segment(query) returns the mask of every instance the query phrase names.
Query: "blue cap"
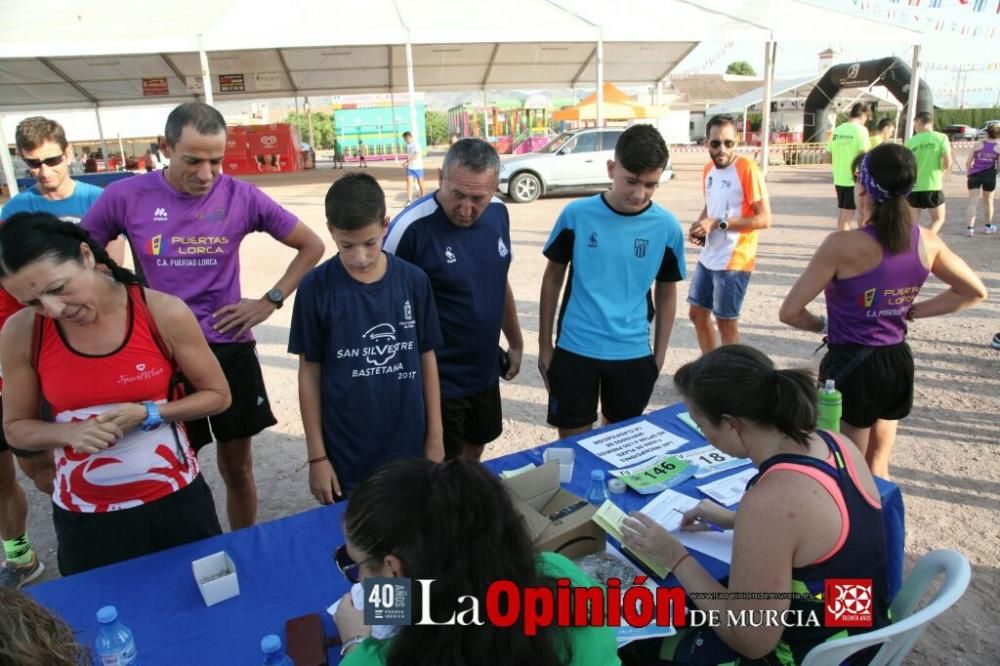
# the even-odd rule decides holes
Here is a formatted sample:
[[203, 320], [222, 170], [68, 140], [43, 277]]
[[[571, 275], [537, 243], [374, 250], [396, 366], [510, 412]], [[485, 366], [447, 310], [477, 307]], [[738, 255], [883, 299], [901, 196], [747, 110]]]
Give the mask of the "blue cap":
[[262, 637], [261, 644], [261, 648], [263, 652], [269, 654], [277, 652], [281, 649], [282, 645], [279, 636], [272, 634]]
[[97, 619], [99, 623], [106, 624], [114, 622], [117, 618], [117, 611], [115, 606], [111, 605], [107, 605], [99, 609], [97, 613]]
[[594, 480], [603, 481], [605, 478], [605, 474], [604, 470], [600, 469], [595, 469], [591, 471], [591, 479]]

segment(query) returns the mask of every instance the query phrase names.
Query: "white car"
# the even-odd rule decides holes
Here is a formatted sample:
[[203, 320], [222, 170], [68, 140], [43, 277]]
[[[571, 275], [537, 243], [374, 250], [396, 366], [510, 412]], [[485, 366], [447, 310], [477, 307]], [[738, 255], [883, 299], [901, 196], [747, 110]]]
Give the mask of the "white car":
[[[611, 182], [608, 176], [607, 161], [614, 158], [614, 146], [626, 128], [617, 127], [613, 128], [595, 128], [575, 130], [560, 134], [536, 152], [505, 158], [501, 165], [499, 191], [517, 203], [528, 203], [543, 195], [568, 192], [585, 192], [607, 189]], [[661, 178], [661, 183], [672, 179], [672, 172], [669, 163]]]
[[983, 127], [978, 130], [975, 137], [977, 140], [981, 140], [987, 138], [987, 129], [992, 125], [1000, 125], [1000, 119], [996, 120], [991, 120], [986, 122]]

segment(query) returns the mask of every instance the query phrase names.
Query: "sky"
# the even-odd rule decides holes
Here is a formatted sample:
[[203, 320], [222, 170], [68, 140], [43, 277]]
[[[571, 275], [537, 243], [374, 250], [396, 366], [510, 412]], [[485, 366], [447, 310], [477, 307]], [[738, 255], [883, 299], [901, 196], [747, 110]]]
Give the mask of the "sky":
[[[997, 12], [998, 0], [985, 0], [985, 9], [981, 12], [972, 11], [974, 0], [964, 6], [957, 0], [941, 0], [941, 8], [931, 8], [932, 0], [922, 0], [917, 8], [909, 6], [906, 1], [894, 3], [887, 0], [866, 2], [847, 0], [810, 0], [815, 4], [880, 19], [888, 10], [895, 10], [898, 24], [905, 26], [926, 26], [924, 45], [921, 50], [921, 62], [935, 66], [981, 65], [996, 64], [993, 71], [965, 73], [964, 107], [1000, 106], [1000, 16]], [[818, 53], [829, 47], [841, 52], [839, 62], [874, 59], [897, 55], [909, 64], [911, 60], [911, 48], [901, 45], [857, 44], [839, 44], [834, 38], [805, 45], [798, 43], [779, 44], [775, 62], [775, 77], [780, 80], [818, 74]], [[764, 45], [757, 43], [733, 43], [729, 46], [723, 41], [701, 42], [676, 70], [723, 73], [730, 62], [741, 60], [749, 62], [760, 76], [764, 70]], [[926, 68], [922, 65], [921, 76], [932, 87], [936, 106], [958, 107], [957, 72]], [[982, 34], [989, 28], [996, 28], [993, 38], [964, 36], [949, 29], [953, 22], [958, 26], [979, 27]], [[938, 32], [933, 29], [937, 21], [945, 21], [946, 29]], [[915, 22], [912, 14], [922, 19]], [[868, 12], [860, 11], [863, 4]]]

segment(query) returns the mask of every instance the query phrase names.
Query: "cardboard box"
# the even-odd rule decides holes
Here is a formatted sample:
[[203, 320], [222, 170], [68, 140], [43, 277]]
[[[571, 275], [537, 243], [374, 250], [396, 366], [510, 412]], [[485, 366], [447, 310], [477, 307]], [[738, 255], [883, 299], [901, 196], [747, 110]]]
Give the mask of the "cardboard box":
[[573, 473], [575, 457], [575, 450], [571, 448], [550, 447], [543, 452], [543, 459], [546, 463], [552, 460], [558, 461], [560, 468], [559, 480], [561, 484], [567, 484], [571, 482]]
[[193, 573], [206, 606], [210, 606], [238, 595], [239, 589], [236, 567], [229, 555], [224, 550], [191, 562]]
[[556, 552], [574, 560], [592, 553], [604, 551], [606, 540], [605, 532], [591, 520], [597, 508], [587, 504], [561, 517], [551, 517], [562, 509], [583, 502], [582, 498], [560, 487], [560, 465], [555, 459], [537, 468], [502, 481], [510, 493], [516, 507], [522, 515], [536, 551], [547, 551]]

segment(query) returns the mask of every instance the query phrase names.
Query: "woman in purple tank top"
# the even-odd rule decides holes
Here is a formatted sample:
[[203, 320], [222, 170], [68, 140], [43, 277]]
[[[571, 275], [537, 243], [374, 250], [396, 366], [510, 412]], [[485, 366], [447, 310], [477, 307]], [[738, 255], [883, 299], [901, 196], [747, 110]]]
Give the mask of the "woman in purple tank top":
[[982, 192], [982, 197], [986, 234], [996, 233], [997, 227], [992, 224], [994, 191], [996, 187], [997, 174], [1000, 155], [1000, 123], [995, 123], [988, 126], [986, 139], [974, 147], [966, 162], [968, 198], [967, 214], [968, 218], [966, 234], [971, 237], [974, 233], [976, 215], [980, 189]]
[[[820, 382], [832, 378], [843, 395], [842, 431], [862, 450], [873, 473], [888, 478], [888, 463], [898, 421], [909, 414], [913, 399], [913, 359], [905, 339], [908, 321], [946, 314], [972, 306], [987, 297], [984, 285], [967, 264], [947, 247], [935, 232], [911, 223], [906, 201], [916, 176], [916, 161], [911, 151], [898, 144], [881, 144], [855, 162], [855, 199], [866, 225], [860, 229], [829, 234], [783, 302], [779, 315], [782, 322], [796, 328], [823, 334], [829, 349], [820, 366]], [[934, 297], [917, 302], [918, 293], [930, 272], [951, 287]], [[810, 313], [806, 308], [824, 290], [828, 317]]]

